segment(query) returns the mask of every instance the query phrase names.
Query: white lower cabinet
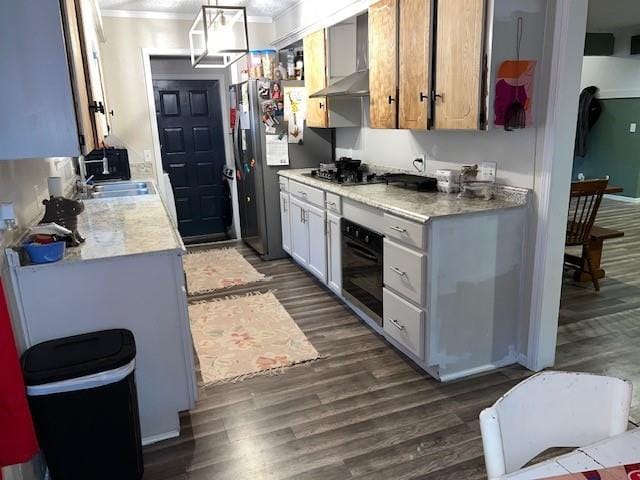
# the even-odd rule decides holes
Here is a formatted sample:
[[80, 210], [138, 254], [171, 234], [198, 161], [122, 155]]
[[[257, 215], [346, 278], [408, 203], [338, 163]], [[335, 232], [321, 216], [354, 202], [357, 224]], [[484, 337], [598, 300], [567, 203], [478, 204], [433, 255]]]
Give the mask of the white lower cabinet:
[[290, 204], [289, 206], [290, 199], [288, 193], [282, 192], [280, 194], [280, 211], [281, 215], [282, 237], [282, 247], [285, 252], [291, 254], [291, 237], [290, 210]]
[[427, 256], [424, 254], [385, 239], [384, 242], [384, 283], [391, 288], [410, 300], [420, 305], [425, 305], [426, 299], [426, 294]]
[[326, 283], [327, 279], [327, 251], [326, 238], [325, 211], [311, 205], [305, 205], [305, 220], [308, 230], [309, 246], [308, 269], [321, 280]]
[[291, 196], [290, 199], [290, 223], [291, 245], [291, 254], [293, 258], [306, 267], [309, 261], [309, 230], [306, 223], [305, 216], [305, 203]]
[[[325, 230], [325, 212], [321, 209], [290, 195], [289, 212], [291, 247], [291, 254], [293, 258], [324, 282], [327, 282], [327, 250]], [[281, 204], [283, 200], [281, 196]]]
[[386, 289], [383, 290], [383, 318], [384, 316], [383, 327], [385, 333], [397, 341], [405, 348], [421, 360], [424, 360], [424, 345], [425, 341], [424, 324], [424, 311], [397, 295]]
[[341, 297], [342, 293], [342, 273], [341, 250], [341, 241], [340, 216], [327, 212], [327, 219], [327, 286]]

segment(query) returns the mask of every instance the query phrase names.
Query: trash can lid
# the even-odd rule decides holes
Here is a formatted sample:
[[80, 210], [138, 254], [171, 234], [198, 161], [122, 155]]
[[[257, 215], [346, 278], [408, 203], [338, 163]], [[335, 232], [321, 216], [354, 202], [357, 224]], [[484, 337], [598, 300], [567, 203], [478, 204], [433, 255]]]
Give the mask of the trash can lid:
[[134, 337], [131, 331], [124, 329], [111, 329], [47, 341], [36, 345], [25, 351], [22, 357], [22, 366], [26, 385], [30, 386], [62, 381], [108, 371], [125, 365], [135, 358], [136, 350]]

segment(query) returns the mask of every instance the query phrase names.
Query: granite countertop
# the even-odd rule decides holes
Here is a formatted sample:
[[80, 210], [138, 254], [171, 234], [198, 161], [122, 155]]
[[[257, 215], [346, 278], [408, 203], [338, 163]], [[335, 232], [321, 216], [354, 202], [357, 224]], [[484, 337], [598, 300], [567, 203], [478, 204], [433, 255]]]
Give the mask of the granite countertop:
[[84, 200], [85, 210], [78, 218], [78, 231], [86, 240], [81, 246], [67, 248], [63, 262], [94, 260], [106, 258], [175, 250], [184, 251], [184, 246], [168, 215], [160, 196], [156, 194], [135, 196]]
[[438, 192], [419, 192], [413, 189], [393, 184], [389, 185], [383, 184], [359, 185], [343, 186], [308, 176], [310, 169], [279, 170], [278, 175], [307, 185], [319, 188], [405, 218], [418, 222], [425, 223], [432, 218], [521, 207], [527, 204], [528, 190], [520, 188], [495, 185], [494, 190], [494, 198], [490, 200], [471, 198], [458, 198], [458, 194], [450, 194]]

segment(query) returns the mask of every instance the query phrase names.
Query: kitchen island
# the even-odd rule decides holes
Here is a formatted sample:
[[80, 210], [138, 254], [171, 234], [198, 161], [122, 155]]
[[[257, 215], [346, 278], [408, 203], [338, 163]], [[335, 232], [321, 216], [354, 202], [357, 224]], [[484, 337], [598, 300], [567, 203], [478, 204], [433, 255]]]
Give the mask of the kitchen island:
[[435, 378], [446, 381], [486, 371], [517, 362], [521, 359], [521, 332], [526, 319], [522, 318], [522, 288], [524, 241], [529, 190], [495, 185], [493, 199], [459, 198], [457, 194], [418, 191], [414, 188], [391, 184], [341, 185], [310, 176], [308, 170], [284, 170], [279, 172], [283, 248], [298, 263], [330, 288], [371, 327]]
[[192, 408], [196, 398], [196, 385], [193, 352], [189, 326], [186, 291], [182, 260], [185, 248], [170, 219], [159, 195], [140, 195], [123, 197], [85, 200], [85, 211], [78, 217], [78, 231], [87, 240], [78, 247], [67, 248], [64, 259], [57, 263], [40, 265], [23, 264], [17, 250], [6, 249], [11, 283], [9, 287], [16, 339], [21, 352], [33, 345], [47, 340], [111, 328], [125, 328], [133, 331], [136, 342], [136, 376], [143, 442], [147, 444], [180, 434], [178, 412]]

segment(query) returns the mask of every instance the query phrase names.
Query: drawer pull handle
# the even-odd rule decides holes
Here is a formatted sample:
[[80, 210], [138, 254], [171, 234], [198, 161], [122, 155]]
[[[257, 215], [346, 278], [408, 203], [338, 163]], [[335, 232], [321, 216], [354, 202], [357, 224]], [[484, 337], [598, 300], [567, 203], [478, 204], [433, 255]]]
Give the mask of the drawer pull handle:
[[398, 267], [394, 266], [390, 266], [391, 270], [400, 276], [404, 277], [406, 274], [405, 272], [401, 270]]
[[298, 192], [301, 196], [306, 197], [307, 195], [307, 193], [303, 191], [298, 191]]
[[396, 231], [400, 233], [406, 233], [406, 229], [399, 227], [395, 226], [391, 226], [390, 228], [395, 231]]
[[406, 330], [405, 329], [405, 327], [398, 322], [398, 321], [394, 319], [390, 319], [391, 323], [397, 328], [402, 331]]
[[336, 205], [336, 203], [332, 201], [328, 201], [326, 202], [327, 206], [331, 206], [335, 207]]

